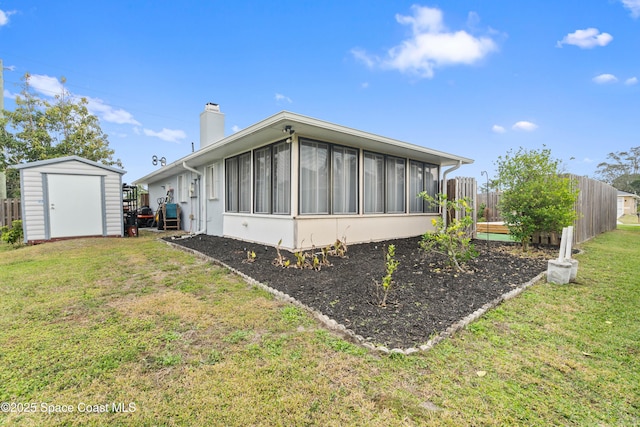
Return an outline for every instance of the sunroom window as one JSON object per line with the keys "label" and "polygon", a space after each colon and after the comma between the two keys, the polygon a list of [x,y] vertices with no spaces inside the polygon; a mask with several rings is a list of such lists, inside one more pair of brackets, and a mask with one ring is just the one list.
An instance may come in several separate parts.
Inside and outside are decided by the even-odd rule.
{"label": "sunroom window", "polygon": [[300,145],[300,214],[356,214],[358,210],[358,150],[351,148],[314,141],[301,139]]}
{"label": "sunroom window", "polygon": [[406,173],[405,169],[406,165],[405,159],[373,153],[366,152],[364,155],[364,197],[365,213],[402,213],[406,212]]}
{"label": "sunroom window", "polygon": [[251,208],[251,153],[245,153],[225,160],[226,196],[226,212],[241,212],[245,213],[250,212]]}
{"label": "sunroom window", "polygon": [[409,170],[409,204],[411,213],[438,212],[438,207],[425,202],[422,198],[416,197],[420,192],[424,191],[431,196],[435,198],[438,192],[438,166],[415,161],[410,161]]}
{"label": "sunroom window", "polygon": [[291,162],[291,143],[281,142],[254,151],[254,212],[266,214],[289,214],[291,202],[290,168]]}

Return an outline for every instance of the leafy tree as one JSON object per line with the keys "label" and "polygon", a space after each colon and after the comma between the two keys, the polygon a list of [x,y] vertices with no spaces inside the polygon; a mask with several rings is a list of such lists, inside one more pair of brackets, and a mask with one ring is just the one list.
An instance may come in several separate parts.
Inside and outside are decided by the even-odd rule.
{"label": "leafy tree", "polygon": [[496,162],[498,175],[496,182],[503,191],[499,206],[502,215],[511,235],[521,242],[523,250],[527,250],[530,237],[536,232],[560,232],[563,227],[571,225],[577,216],[574,206],[579,191],[573,187],[570,178],[559,174],[559,160],[553,159],[549,149],[527,151],[521,147],[515,154],[511,149],[504,157],[500,156]]}
{"label": "leafy tree", "polygon": [[[22,91],[15,99],[16,107],[14,111],[3,110],[4,117],[0,121],[0,170],[7,170],[7,188],[9,197],[19,197],[19,176],[14,169],[6,169],[10,165],[54,158],[64,156],[75,155],[107,165],[122,167],[121,160],[113,160],[114,150],[109,147],[108,136],[101,130],[99,119],[88,111],[88,99],[74,97],[65,89],[51,101],[40,97],[29,85],[29,74],[23,77]],[[64,86],[65,79],[61,79]]]}
{"label": "leafy tree", "polygon": [[602,162],[597,166],[598,170],[596,172],[600,179],[620,190],[636,194],[640,194],[640,165],[640,146],[634,147],[627,151],[609,153],[607,156],[608,161]]}

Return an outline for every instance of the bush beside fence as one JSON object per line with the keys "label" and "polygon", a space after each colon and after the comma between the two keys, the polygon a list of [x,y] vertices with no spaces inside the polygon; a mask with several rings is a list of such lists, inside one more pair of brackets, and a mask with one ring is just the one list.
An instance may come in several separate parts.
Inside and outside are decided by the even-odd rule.
{"label": "bush beside fence", "polygon": [[[574,234],[573,243],[576,244],[588,240],[601,233],[615,229],[617,225],[617,189],[603,182],[586,177],[568,174],[579,190],[578,200],[576,201],[575,208],[578,214],[578,218],[574,223]],[[483,204],[488,208],[488,216],[487,221],[493,222],[502,221],[498,208],[500,197],[500,192],[478,193],[476,200],[476,210]],[[559,244],[559,238],[552,233],[546,233],[534,236],[533,243]],[[482,211],[477,213],[482,216]]]}

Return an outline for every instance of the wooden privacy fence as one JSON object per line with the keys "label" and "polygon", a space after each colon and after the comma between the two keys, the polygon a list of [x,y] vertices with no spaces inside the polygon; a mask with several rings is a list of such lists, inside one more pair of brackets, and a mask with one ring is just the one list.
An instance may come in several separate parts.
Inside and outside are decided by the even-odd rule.
{"label": "wooden privacy fence", "polygon": [[[484,217],[487,222],[494,222],[503,221],[498,210],[498,203],[500,199],[500,192],[484,192],[477,194],[476,205],[476,209],[478,217]],[[484,204],[484,211],[480,209]]]}
{"label": "wooden privacy fence", "polygon": [[[468,198],[470,201],[470,206],[474,208],[477,195],[477,183],[475,178],[461,177],[455,177],[457,178],[447,180],[447,194],[449,200],[456,200],[464,198]],[[451,219],[455,215],[458,220],[468,214],[464,209],[458,212],[448,212],[448,218]],[[477,217],[476,213],[477,209],[473,209],[471,213],[473,220],[472,236],[475,237],[476,233],[476,229]]]}
{"label": "wooden privacy fence", "polygon": [[[603,182],[586,177],[568,174],[573,184],[579,191],[578,198],[574,206],[578,216],[574,224],[573,244],[576,244],[587,240],[601,233],[615,229],[617,225],[617,189]],[[500,200],[500,193],[490,191],[488,199],[486,193],[477,195],[476,210],[484,203],[489,210],[489,222],[502,221],[497,208]],[[537,233],[533,238],[533,243],[554,244],[559,244],[559,237],[552,233]]]}
{"label": "wooden privacy fence", "polygon": [[574,243],[579,243],[587,240],[601,233],[615,229],[617,225],[617,189],[603,182],[591,179],[581,176],[569,175],[579,190],[578,200],[576,201],[575,208],[579,218],[574,223]]}
{"label": "wooden privacy fence", "polygon": [[13,221],[21,219],[21,199],[0,199],[0,227],[5,226],[11,227]]}

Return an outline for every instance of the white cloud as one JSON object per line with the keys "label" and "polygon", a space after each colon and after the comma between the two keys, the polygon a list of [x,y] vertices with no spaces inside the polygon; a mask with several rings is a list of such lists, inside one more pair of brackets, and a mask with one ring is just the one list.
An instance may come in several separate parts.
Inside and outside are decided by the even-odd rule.
{"label": "white cloud", "polygon": [[467,26],[470,28],[475,28],[479,25],[480,21],[480,18],[478,14],[474,11],[470,11],[468,14],[467,19]]}
{"label": "white cloud", "polygon": [[501,134],[506,132],[506,130],[503,126],[497,125],[493,125],[492,127],[492,131],[495,133]]}
{"label": "white cloud", "polygon": [[363,89],[367,89],[369,87],[369,83],[368,82],[364,82],[361,84],[361,88]]}
{"label": "white cloud", "polygon": [[17,94],[12,93],[7,90],[8,89],[3,89],[3,96],[6,98],[14,100],[16,99]]}
{"label": "white cloud", "polygon": [[138,121],[134,119],[132,114],[122,109],[117,109],[107,104],[102,100],[98,98],[85,97],[88,102],[87,107],[91,113],[99,116],[104,120],[111,123],[122,124],[141,125]]}
{"label": "white cloud", "polygon": [[186,133],[181,130],[174,130],[163,128],[161,131],[157,132],[145,128],[143,131],[145,135],[149,136],[156,137],[165,141],[179,143],[181,140],[186,138]]}
{"label": "white cloud", "polygon": [[561,41],[557,42],[557,46],[560,47],[564,44],[577,46],[583,49],[589,49],[598,46],[605,46],[613,40],[613,36],[608,33],[601,33],[597,28],[589,28],[582,30],[578,30],[565,36]]}
{"label": "white cloud", "polygon": [[536,130],[539,126],[529,121],[517,121],[512,127],[513,130],[530,132]]}
{"label": "white cloud", "polygon": [[45,75],[39,75],[29,75],[28,82],[31,87],[38,92],[46,96],[51,97],[62,94],[64,89],[64,87],[60,81],[56,78]]}
{"label": "white cloud", "polygon": [[584,163],[592,163],[595,161],[591,159],[587,157],[586,156],[583,160]]}
{"label": "white cloud", "polygon": [[233,125],[231,129],[233,130],[231,131],[235,133],[241,130],[241,128],[237,125]]}
{"label": "white cloud", "polygon": [[638,83],[638,78],[636,77],[632,77],[625,80],[625,85],[634,85]]}
{"label": "white cloud", "polygon": [[631,13],[632,18],[636,18],[640,17],[640,0],[621,0],[625,8],[627,8]]}
{"label": "white cloud", "polygon": [[358,48],[351,49],[351,54],[358,60],[364,64],[369,68],[373,68],[379,61],[379,58],[370,55],[362,49]]}
{"label": "white cloud", "polygon": [[[388,51],[385,59],[369,54],[361,49],[352,49],[351,53],[355,58],[371,68],[377,66],[417,75],[424,78],[433,78],[435,68],[459,64],[470,65],[478,62],[491,53],[498,50],[497,44],[489,37],[476,37],[463,30],[457,31],[449,31],[444,24],[442,11],[439,9],[412,5],[413,14],[409,16],[397,14],[395,19],[399,24],[411,26],[413,36]],[[472,22],[480,22],[476,13],[470,17]]]}
{"label": "white cloud", "polygon": [[275,94],[275,99],[277,102],[284,101],[288,103],[292,103],[293,101],[288,97],[282,94],[278,93]]}
{"label": "white cloud", "polygon": [[601,74],[593,78],[592,81],[598,84],[604,84],[617,82],[619,80],[614,75],[604,73],[606,74]]}
{"label": "white cloud", "polygon": [[[104,101],[98,98],[94,98],[68,93],[69,96],[77,101],[83,98],[87,100],[87,107],[90,113],[98,116],[103,120],[110,123],[140,125],[138,121],[134,119],[132,114],[123,109],[114,107],[105,103]],[[44,75],[39,75],[35,74],[29,76],[28,82],[33,89],[46,96],[51,97],[62,94],[65,89],[63,84],[57,78]]]}
{"label": "white cloud", "polygon": [[15,11],[6,11],[0,10],[0,27],[8,24],[9,22],[9,17],[17,12]]}

